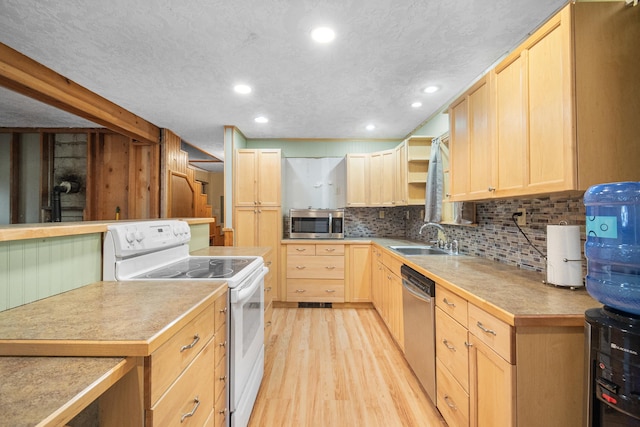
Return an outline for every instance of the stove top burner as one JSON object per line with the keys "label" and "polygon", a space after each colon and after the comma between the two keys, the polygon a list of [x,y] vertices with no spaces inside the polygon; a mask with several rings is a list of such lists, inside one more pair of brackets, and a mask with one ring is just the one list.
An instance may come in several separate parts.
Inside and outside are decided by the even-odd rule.
{"label": "stove top burner", "polygon": [[248,265],[254,258],[218,258],[192,257],[186,259],[135,277],[137,279],[223,279],[232,277]]}

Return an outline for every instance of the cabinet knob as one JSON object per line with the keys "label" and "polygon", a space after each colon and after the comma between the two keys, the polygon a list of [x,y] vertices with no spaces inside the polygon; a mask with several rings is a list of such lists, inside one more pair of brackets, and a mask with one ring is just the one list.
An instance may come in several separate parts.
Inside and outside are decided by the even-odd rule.
{"label": "cabinet knob", "polygon": [[223,314],[227,312],[227,307],[223,307],[225,308],[218,310],[220,311],[218,312]]}
{"label": "cabinet knob", "polygon": [[227,343],[226,339],[225,341],[219,344],[220,347],[226,347]]}
{"label": "cabinet knob", "polygon": [[495,187],[493,187],[489,186],[488,189],[489,192],[494,192],[496,190]]}

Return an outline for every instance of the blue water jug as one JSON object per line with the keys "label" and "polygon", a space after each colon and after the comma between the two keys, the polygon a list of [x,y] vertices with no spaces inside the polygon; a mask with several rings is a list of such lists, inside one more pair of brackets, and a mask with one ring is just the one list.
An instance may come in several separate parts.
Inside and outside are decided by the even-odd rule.
{"label": "blue water jug", "polygon": [[625,312],[640,315],[640,182],[620,182],[592,186],[585,192],[584,199],[586,210],[586,232],[585,255],[587,259],[587,268],[586,287],[589,294],[603,304]]}

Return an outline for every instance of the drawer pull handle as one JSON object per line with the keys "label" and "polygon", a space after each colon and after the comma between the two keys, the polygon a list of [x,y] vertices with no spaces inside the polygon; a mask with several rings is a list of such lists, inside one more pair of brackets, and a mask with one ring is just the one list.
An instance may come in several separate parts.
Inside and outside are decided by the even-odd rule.
{"label": "drawer pull handle", "polygon": [[266,327],[270,327],[272,325],[272,321],[267,321],[265,324]]}
{"label": "drawer pull handle", "polygon": [[455,404],[453,402],[447,394],[446,396],[445,394],[444,399],[446,403],[451,409],[456,410],[457,410],[457,408]]}
{"label": "drawer pull handle", "polygon": [[330,252],[336,251],[335,250],[335,248],[325,248],[325,251]]}
{"label": "drawer pull handle", "polygon": [[272,263],[272,261],[269,261],[265,262],[266,267],[267,266],[270,266]]}
{"label": "drawer pull handle", "polygon": [[306,250],[306,248],[296,248],[296,251],[301,252],[307,251]]}
{"label": "drawer pull handle", "polygon": [[180,352],[193,348],[199,341],[200,339],[199,334],[195,334],[197,335],[194,335],[193,340],[190,344],[182,346],[180,349]]}
{"label": "drawer pull handle", "polygon": [[219,310],[219,313],[226,313],[227,311],[227,307],[223,307],[225,308]]}
{"label": "drawer pull handle", "polygon": [[226,339],[225,341],[220,343],[219,346],[222,347],[226,347],[227,343]]}
{"label": "drawer pull handle", "polygon": [[449,302],[446,297],[442,299],[444,300],[443,301],[447,306],[454,307],[456,306],[455,303]]}
{"label": "drawer pull handle", "polygon": [[197,410],[200,404],[200,401],[198,396],[197,395],[194,399],[194,405],[193,409],[189,412],[182,415],[180,420],[181,424],[185,419],[193,416]]}
{"label": "drawer pull handle", "polygon": [[456,350],[455,346],[450,345],[447,339],[443,339],[442,341],[443,343],[447,348],[447,349],[451,350],[455,352]]}
{"label": "drawer pull handle", "polygon": [[482,324],[479,320],[477,323],[477,327],[481,329],[484,332],[488,334],[491,334],[495,336],[497,335],[495,331],[490,329],[488,329],[482,325]]}
{"label": "drawer pull handle", "polygon": [[329,293],[333,293],[336,291],[333,289],[328,289],[326,290],[325,291],[325,292]]}
{"label": "drawer pull handle", "polygon": [[303,293],[307,291],[303,289],[296,289],[296,291],[294,292],[299,293]]}
{"label": "drawer pull handle", "polygon": [[296,266],[295,268],[300,270],[305,268],[305,266]]}
{"label": "drawer pull handle", "polygon": [[335,269],[335,266],[326,266],[325,268],[330,270]]}
{"label": "drawer pull handle", "polygon": [[270,292],[272,289],[272,287],[270,286],[266,288],[265,287],[265,292]]}

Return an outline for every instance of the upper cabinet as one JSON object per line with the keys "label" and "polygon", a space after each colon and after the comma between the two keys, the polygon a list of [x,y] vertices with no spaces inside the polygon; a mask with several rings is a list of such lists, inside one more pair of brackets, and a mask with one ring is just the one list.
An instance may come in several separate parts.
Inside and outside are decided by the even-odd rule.
{"label": "upper cabinet", "polygon": [[351,153],[346,155],[346,184],[347,200],[346,205],[350,207],[364,207],[369,206],[369,153]]}
{"label": "upper cabinet", "polygon": [[406,145],[407,155],[406,177],[407,183],[407,205],[423,205],[425,202],[426,184],[429,161],[431,154],[431,137],[415,136],[409,138],[405,141]]}
{"label": "upper cabinet", "polygon": [[571,191],[582,191],[597,183],[640,179],[637,163],[640,153],[637,137],[640,132],[640,122],[636,119],[640,113],[640,82],[630,77],[640,69],[640,55],[637,42],[640,38],[639,9],[625,7],[623,2],[586,3],[568,4],[463,95],[452,103],[449,111],[451,124],[450,167],[451,201],[478,200],[496,197],[526,196]]}
{"label": "upper cabinet", "polygon": [[235,186],[234,201],[235,206],[281,206],[281,149],[263,149],[259,150],[249,149],[240,149],[235,152],[234,182]]}

